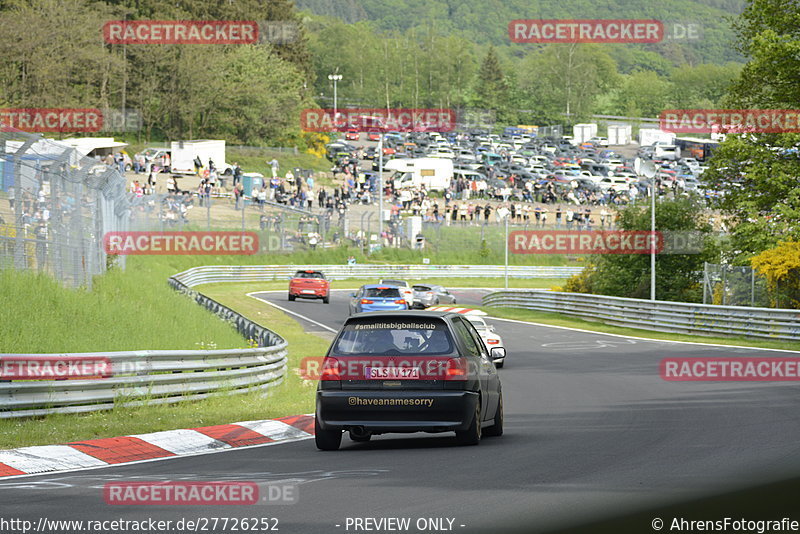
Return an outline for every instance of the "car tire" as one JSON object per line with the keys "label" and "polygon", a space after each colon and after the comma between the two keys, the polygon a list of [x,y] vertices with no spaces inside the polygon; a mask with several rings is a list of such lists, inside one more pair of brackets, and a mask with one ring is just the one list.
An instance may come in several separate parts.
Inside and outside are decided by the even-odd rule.
{"label": "car tire", "polygon": [[290,301],[294,301],[296,300],[296,296],[291,294],[288,295],[288,300]]}
{"label": "car tire", "polygon": [[497,410],[494,419],[494,423],[491,427],[487,428],[483,435],[487,436],[492,437],[497,437],[502,435],[503,433],[504,415],[503,410],[503,401],[502,390],[500,393]]}
{"label": "car tire", "polygon": [[341,444],[342,436],[342,430],[326,430],[321,428],[317,419],[315,417],[315,443],[318,449],[328,451],[338,450]]}
{"label": "car tire", "polygon": [[455,298],[452,300],[452,304],[454,305],[458,303],[457,302]]}
{"label": "car tire", "polygon": [[328,296],[325,297],[324,296],[322,300],[324,304],[329,304],[330,300],[330,297]]}
{"label": "car tire", "polygon": [[438,306],[440,303],[439,299],[437,298],[434,303],[434,306]]}
{"label": "car tire", "polygon": [[476,405],[476,410],[471,423],[468,429],[463,431],[456,431],[456,438],[460,445],[477,445],[480,441],[482,432],[481,427],[481,406],[480,401]]}

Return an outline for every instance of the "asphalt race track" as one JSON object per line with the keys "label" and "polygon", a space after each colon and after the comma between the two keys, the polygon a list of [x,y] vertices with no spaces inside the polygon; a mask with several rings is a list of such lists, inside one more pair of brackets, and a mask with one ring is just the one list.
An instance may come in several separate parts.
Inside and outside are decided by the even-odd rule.
{"label": "asphalt race track", "polygon": [[[492,320],[509,350],[505,368],[500,370],[505,399],[505,436],[484,439],[478,447],[455,447],[450,434],[380,435],[368,443],[354,443],[345,436],[339,452],[319,452],[312,440],[101,469],[0,481],[0,497],[5,515],[27,519],[171,519],[207,517],[273,517],[279,519],[279,532],[290,534],[356,532],[345,527],[347,517],[411,517],[412,533],[418,518],[453,518],[451,530],[459,533],[498,532],[525,525],[528,531],[544,531],[784,479],[800,476],[800,399],[797,382],[666,382],[659,377],[659,361],[666,356],[789,356],[795,353],[649,341],[496,320]],[[299,485],[298,503],[290,505],[222,507],[178,506],[109,506],[103,501],[102,485],[109,480],[284,480]],[[347,314],[347,292],[335,291],[328,306],[316,300],[288,302],[284,291],[255,295],[316,322],[297,319],[312,333],[339,328]],[[460,304],[477,303],[481,290],[455,291]],[[654,532],[648,519],[636,532]],[[448,532],[446,527],[423,532]]]}

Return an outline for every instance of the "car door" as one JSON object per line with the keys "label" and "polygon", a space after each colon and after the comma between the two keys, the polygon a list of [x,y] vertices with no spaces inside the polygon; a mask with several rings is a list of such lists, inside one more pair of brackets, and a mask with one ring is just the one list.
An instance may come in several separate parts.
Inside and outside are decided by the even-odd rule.
{"label": "car door", "polygon": [[490,418],[494,416],[499,400],[500,383],[498,373],[490,354],[488,347],[483,341],[475,326],[468,320],[462,319],[466,325],[470,334],[480,349],[481,353],[482,364],[487,368],[486,391],[485,396],[488,400],[487,405],[487,414]]}
{"label": "car door", "polygon": [[359,310],[357,304],[360,298],[364,288],[360,288],[352,295],[349,305],[349,314],[351,315]]}
{"label": "car door", "polygon": [[489,415],[494,416],[496,408],[497,394],[492,395],[490,389],[493,384],[492,374],[496,380],[497,371],[489,357],[486,347],[480,340],[479,336],[475,337],[470,330],[471,326],[467,320],[459,316],[454,316],[453,321],[454,330],[466,348],[470,359],[470,364],[474,366],[480,385],[480,390],[482,402],[481,411],[481,420],[486,421]]}

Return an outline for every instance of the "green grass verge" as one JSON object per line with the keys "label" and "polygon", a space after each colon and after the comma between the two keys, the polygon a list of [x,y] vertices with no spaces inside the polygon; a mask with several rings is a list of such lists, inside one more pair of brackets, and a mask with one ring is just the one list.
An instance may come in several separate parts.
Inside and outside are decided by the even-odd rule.
{"label": "green grass verge", "polygon": [[167,275],[162,271],[154,274],[145,270],[131,269],[126,272],[114,270],[95,278],[93,291],[66,289],[49,276],[0,268],[0,309],[5,310],[0,326],[0,353],[54,353],[161,349],[244,348],[247,343],[233,327],[212,315],[189,299],[170,288],[166,283]]}
{"label": "green grass verge", "polygon": [[[288,371],[283,383],[270,392],[222,395],[202,400],[170,405],[156,405],[134,408],[117,408],[108,411],[77,415],[54,415],[38,418],[19,420],[0,420],[0,449],[37,445],[43,445],[168,430],[230,423],[238,421],[265,419],[313,412],[315,383],[302,381],[294,371],[303,357],[320,356],[327,350],[328,342],[319,337],[306,334],[298,323],[283,313],[232,288],[221,287],[204,293],[278,333],[290,343]],[[177,296],[218,323],[224,324],[183,295]]]}
{"label": "green grass verge", "polygon": [[759,340],[741,337],[716,337],[654,332],[646,330],[608,325],[594,321],[590,321],[561,314],[502,307],[482,307],[494,317],[541,323],[549,325],[567,327],[606,333],[660,340],[679,341],[725,345],[800,351],[800,342],[795,342],[783,340]]}

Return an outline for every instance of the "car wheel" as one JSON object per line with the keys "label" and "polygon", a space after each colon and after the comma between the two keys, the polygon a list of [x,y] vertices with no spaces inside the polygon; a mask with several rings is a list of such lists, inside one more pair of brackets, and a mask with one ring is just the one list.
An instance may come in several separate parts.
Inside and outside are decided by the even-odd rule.
{"label": "car wheel", "polygon": [[318,449],[323,450],[338,450],[340,446],[342,437],[342,430],[325,430],[321,428],[317,419],[315,417],[315,443]]}
{"label": "car wheel", "polygon": [[476,405],[476,410],[471,423],[468,429],[464,431],[456,431],[457,441],[462,445],[476,445],[480,442],[481,436],[481,410],[480,401]]}
{"label": "car wheel", "polygon": [[452,300],[452,304],[455,304],[453,305],[457,304],[457,302],[455,298]]}
{"label": "car wheel", "polygon": [[501,391],[499,398],[497,410],[494,419],[494,424],[485,431],[484,435],[492,437],[502,436],[503,432],[504,415],[503,410],[503,397]]}
{"label": "car wheel", "polygon": [[322,298],[324,304],[329,304],[330,300],[330,297],[328,296]]}
{"label": "car wheel", "polygon": [[434,303],[435,306],[438,306],[440,303],[439,299],[437,298]]}
{"label": "car wheel", "polygon": [[289,294],[288,296],[288,300],[291,301],[295,301],[296,297],[295,295]]}

